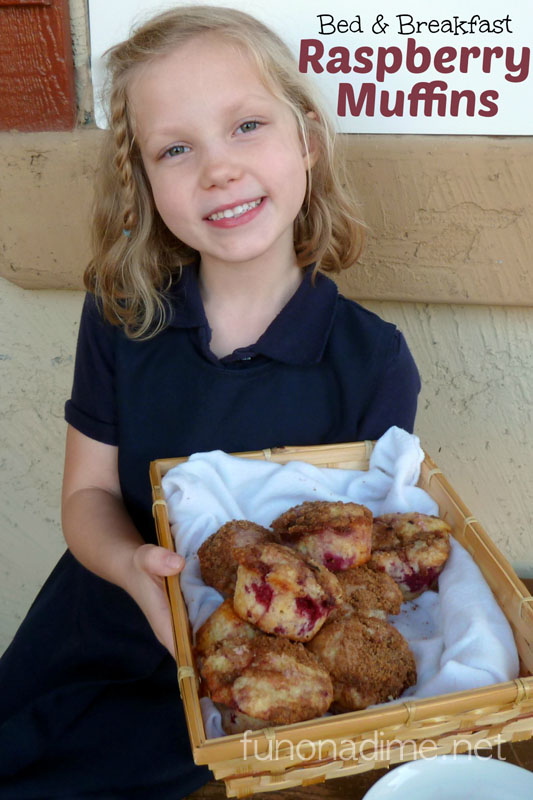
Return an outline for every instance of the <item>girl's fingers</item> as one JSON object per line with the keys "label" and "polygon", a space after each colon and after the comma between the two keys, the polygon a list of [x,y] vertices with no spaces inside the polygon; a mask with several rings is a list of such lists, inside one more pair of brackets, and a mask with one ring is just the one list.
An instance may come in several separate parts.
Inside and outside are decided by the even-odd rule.
{"label": "girl's fingers", "polygon": [[183,557],[165,548],[154,545],[147,544],[139,547],[135,554],[134,559],[137,567],[153,575],[162,576],[172,575],[181,572],[186,562]]}

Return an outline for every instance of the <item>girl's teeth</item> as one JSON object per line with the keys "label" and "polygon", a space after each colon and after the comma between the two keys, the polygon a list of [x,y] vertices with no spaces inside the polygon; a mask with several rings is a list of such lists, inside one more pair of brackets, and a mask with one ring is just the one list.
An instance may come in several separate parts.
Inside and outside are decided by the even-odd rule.
{"label": "girl's teeth", "polygon": [[258,199],[249,203],[245,203],[223,211],[210,215],[207,219],[215,221],[225,218],[237,217],[259,205],[262,200]]}

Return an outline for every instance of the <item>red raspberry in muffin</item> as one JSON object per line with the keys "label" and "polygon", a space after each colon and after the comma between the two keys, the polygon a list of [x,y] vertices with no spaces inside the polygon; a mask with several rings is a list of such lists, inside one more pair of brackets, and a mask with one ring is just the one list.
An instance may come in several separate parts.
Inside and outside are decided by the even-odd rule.
{"label": "red raspberry in muffin", "polygon": [[332,710],[341,712],[361,709],[399,697],[404,690],[416,683],[416,667],[414,658],[404,637],[388,622],[374,618],[360,618],[353,615],[330,623],[322,629],[306,647],[317,656],[328,670],[332,679],[334,695]]}
{"label": "red raspberry in muffin", "polygon": [[233,520],[225,524],[202,543],[197,554],[199,559],[202,578],[206,584],[213,587],[225,597],[231,597],[234,592],[238,565],[235,556],[235,551],[240,548],[275,540],[276,538],[272,531],[257,524],[246,520]]}
{"label": "red raspberry in muffin", "polygon": [[248,547],[237,552],[239,563],[234,599],[234,609],[243,619],[256,625],[265,632],[285,637],[297,641],[307,641],[313,637],[324,623],[330,613],[342,600],[342,591],[335,576],[321,565],[305,559],[302,555],[287,547],[273,543],[267,543],[260,546]]}
{"label": "red raspberry in muffin", "polygon": [[385,572],[397,582],[405,599],[413,599],[432,586],[441,572],[449,556],[451,529],[447,523],[437,517],[414,512],[410,513],[394,513],[382,515],[374,519],[372,535],[372,553],[369,565],[372,569]]}
{"label": "red raspberry in muffin", "polygon": [[364,506],[354,503],[315,501],[303,503],[288,510],[272,522],[272,527],[283,543],[296,549],[304,555],[322,564],[331,571],[342,571],[365,563],[370,558],[371,546],[372,512]]}

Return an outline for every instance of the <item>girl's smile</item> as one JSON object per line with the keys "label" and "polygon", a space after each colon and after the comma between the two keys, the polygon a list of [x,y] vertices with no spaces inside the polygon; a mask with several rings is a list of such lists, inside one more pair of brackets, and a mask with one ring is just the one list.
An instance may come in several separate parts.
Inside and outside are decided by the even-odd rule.
{"label": "girl's smile", "polygon": [[299,134],[295,117],[289,105],[277,97],[265,86],[251,58],[240,49],[219,36],[207,35],[199,36],[138,70],[131,83],[128,93],[133,112],[135,132],[158,211],[169,229],[182,241],[200,253],[203,266],[243,263],[273,263],[294,264],[293,223],[305,199],[309,158]]}
{"label": "girl's smile", "polygon": [[208,215],[207,220],[218,227],[233,227],[237,225],[244,224],[254,218],[259,212],[260,207],[262,210],[266,198],[257,198],[256,200],[230,205],[219,209]]}

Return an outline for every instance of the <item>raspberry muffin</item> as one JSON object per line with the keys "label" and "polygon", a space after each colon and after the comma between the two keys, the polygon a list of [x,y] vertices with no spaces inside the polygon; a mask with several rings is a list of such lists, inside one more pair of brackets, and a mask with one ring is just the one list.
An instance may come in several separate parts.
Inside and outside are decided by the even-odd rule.
{"label": "raspberry muffin", "polygon": [[384,572],[394,579],[400,588],[405,599],[413,599],[432,586],[441,572],[449,556],[451,529],[447,523],[437,517],[413,512],[411,513],[395,513],[382,515],[374,519],[372,535],[372,553],[369,565],[372,569]]}
{"label": "raspberry muffin", "polygon": [[219,645],[206,652],[198,662],[200,673],[209,697],[216,703],[220,703],[227,706],[235,707],[233,699],[232,688],[235,681],[248,665],[252,659],[253,655],[252,647],[253,641],[249,640],[244,642],[231,642]]}
{"label": "raspberry muffin", "polygon": [[197,554],[199,559],[201,572],[204,583],[214,588],[227,598],[232,596],[234,592],[238,565],[235,556],[236,549],[274,540],[276,538],[272,531],[257,524],[246,520],[232,520],[224,525],[202,543]]}
{"label": "raspberry muffin", "polygon": [[280,537],[282,543],[290,546],[334,572],[345,570],[362,564],[369,561],[371,550],[372,512],[365,506],[353,503],[314,501],[303,503],[288,510],[272,522],[272,528]]}
{"label": "raspberry muffin", "polygon": [[359,617],[375,617],[387,620],[389,614],[395,615],[399,613],[403,599],[403,595],[397,583],[384,572],[377,572],[371,569],[366,564],[355,568],[336,574],[350,609]]}
{"label": "raspberry muffin", "polygon": [[388,622],[374,618],[359,618],[353,615],[330,623],[322,629],[306,647],[317,656],[328,670],[333,681],[334,699],[332,710],[338,712],[358,710],[399,697],[405,689],[416,683],[416,667],[414,658],[404,637]]}
{"label": "raspberry muffin", "polygon": [[297,641],[308,641],[318,632],[331,612],[344,599],[336,576],[321,565],[305,559],[302,555],[290,548],[274,543],[267,543],[262,545],[245,548],[236,553],[239,564],[234,599],[234,610],[243,619],[258,626],[262,631]]}
{"label": "raspberry muffin", "polygon": [[267,720],[259,719],[248,715],[235,709],[220,703],[214,703],[221,715],[221,724],[223,729],[226,734],[231,734],[242,733],[248,730],[259,730],[270,726],[272,724]]}
{"label": "raspberry muffin", "polygon": [[259,635],[260,631],[254,626],[245,621],[234,612],[232,599],[226,599],[210,616],[199,629],[196,635],[195,653],[199,666],[207,652],[215,649],[222,644],[231,644],[245,643]]}
{"label": "raspberry muffin", "polygon": [[[219,648],[213,655],[207,657],[205,664],[209,669],[209,694],[221,710],[224,730],[230,734],[247,729],[243,725],[253,729],[267,725],[285,725],[321,716],[328,710],[333,698],[333,686],[327,670],[315,656],[307,651],[303,646],[278,637],[261,636],[243,646]],[[231,649],[239,652],[231,654]]]}

